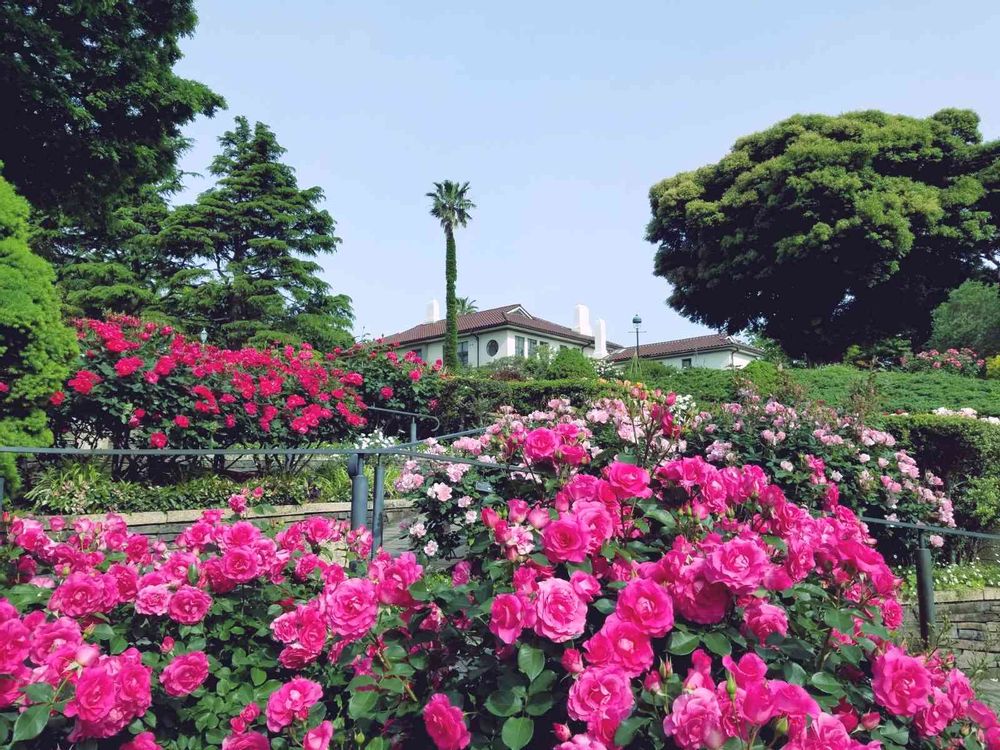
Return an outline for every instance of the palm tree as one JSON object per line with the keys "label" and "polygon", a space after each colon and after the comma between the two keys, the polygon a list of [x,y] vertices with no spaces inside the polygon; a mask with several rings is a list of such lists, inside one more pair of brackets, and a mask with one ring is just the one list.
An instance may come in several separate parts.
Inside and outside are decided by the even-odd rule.
{"label": "palm tree", "polygon": [[478,312],[478,306],[476,300],[465,297],[457,297],[456,301],[457,311],[457,315],[461,316],[473,313]]}
{"label": "palm tree", "polygon": [[458,368],[458,332],[457,328],[458,304],[455,291],[457,276],[457,258],[454,231],[455,227],[465,227],[471,217],[470,213],[476,206],[467,197],[469,182],[459,183],[446,180],[440,183],[434,182],[435,191],[425,194],[432,199],[431,215],[437,218],[445,232],[446,246],[446,335],[444,345],[444,365],[452,370]]}

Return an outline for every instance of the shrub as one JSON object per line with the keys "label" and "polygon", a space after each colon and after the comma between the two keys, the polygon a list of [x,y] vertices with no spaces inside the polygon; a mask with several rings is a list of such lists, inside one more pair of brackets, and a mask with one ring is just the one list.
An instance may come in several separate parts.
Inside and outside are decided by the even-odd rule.
{"label": "shrub", "polygon": [[986,374],[988,379],[1000,379],[1000,355],[996,355],[988,360],[986,364]]}
{"label": "shrub", "polygon": [[927,345],[941,349],[968,347],[987,355],[1000,354],[1000,285],[968,280],[951,292],[947,300],[938,306],[932,313],[933,324],[932,333]]}
{"label": "shrub", "polygon": [[367,558],[370,536],[316,517],[274,533],[243,521],[211,513],[179,535],[174,548],[160,548],[110,516],[99,524],[79,521],[58,544],[52,530],[29,518],[15,521],[5,550],[3,700],[19,709],[0,713],[0,730],[20,750],[80,744],[130,750],[153,748],[251,750],[334,747],[541,750],[752,748],[860,750],[873,742],[896,748],[997,747],[1000,725],[946,652],[912,655],[890,639],[902,618],[895,579],[851,511],[841,506],[811,513],[788,500],[757,465],[714,468],[700,458],[677,453],[684,414],[669,397],[598,403],[583,426],[565,403],[532,423],[506,418],[465,447],[520,466],[520,471],[494,473],[494,492],[478,500],[423,495],[428,511],[464,504],[483,521],[464,524],[469,557],[430,572],[425,553]]}
{"label": "shrub", "polygon": [[968,348],[957,349],[951,348],[942,352],[934,349],[919,352],[912,357],[903,357],[901,361],[903,369],[912,372],[921,372],[938,370],[957,374],[969,377],[977,377],[982,374],[985,361],[978,355],[976,351]]}
{"label": "shrub", "polygon": [[955,499],[956,520],[961,527],[994,527],[1000,519],[996,514],[992,502],[986,502],[986,485],[970,493],[969,480],[981,477],[1000,477],[1000,426],[989,421],[961,416],[921,415],[892,415],[881,420],[884,427],[898,436],[902,444],[911,449],[921,464],[942,478]]}
{"label": "shrub", "polygon": [[565,348],[558,351],[549,365],[546,374],[548,379],[591,378],[596,377],[596,371],[592,359],[588,357],[580,350],[571,348]]}
{"label": "shrub", "polygon": [[[0,445],[17,446],[48,446],[52,440],[44,409],[48,399],[64,380],[76,350],[73,332],[61,322],[59,301],[54,284],[54,274],[48,263],[30,251],[27,242],[29,205],[0,177]],[[19,482],[12,456],[0,453],[0,475],[13,487]]]}

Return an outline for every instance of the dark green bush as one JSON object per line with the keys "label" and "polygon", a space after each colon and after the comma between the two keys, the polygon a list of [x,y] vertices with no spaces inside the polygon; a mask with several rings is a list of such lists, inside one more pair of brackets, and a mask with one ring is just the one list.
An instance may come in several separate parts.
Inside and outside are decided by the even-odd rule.
{"label": "dark green bush", "polygon": [[593,360],[577,349],[567,348],[559,350],[548,367],[547,374],[548,379],[585,378],[592,378],[596,376]]}

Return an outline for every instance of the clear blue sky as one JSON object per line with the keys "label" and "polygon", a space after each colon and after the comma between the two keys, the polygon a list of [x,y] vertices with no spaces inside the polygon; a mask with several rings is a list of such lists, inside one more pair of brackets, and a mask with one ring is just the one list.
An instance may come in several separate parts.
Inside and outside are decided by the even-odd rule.
{"label": "clear blue sky", "polygon": [[[343,242],[338,253],[323,260],[326,280],[355,300],[356,333],[387,334],[422,321],[429,298],[444,299],[444,241],[424,196],[436,179],[469,180],[478,209],[470,226],[458,233],[460,295],[474,297],[482,308],[518,301],[536,315],[571,325],[573,306],[580,301],[608,322],[610,337],[628,343],[633,313],[643,315],[646,341],[700,334],[703,330],[666,307],[667,283],[651,275],[654,247],[643,240],[650,186],[661,178],[720,159],[736,138],[798,112],[836,113],[870,107],[923,117],[949,105],[977,110],[987,139],[1000,137],[1000,6],[993,0],[977,2],[692,2],[333,2],[321,0],[203,0],[196,35],[184,42],[180,74],[208,83],[227,98],[230,110],[192,124],[185,133],[196,140],[181,167],[204,173],[217,145],[215,140],[239,113],[272,126],[303,186],[321,186]],[[186,200],[208,183],[192,179]]]}

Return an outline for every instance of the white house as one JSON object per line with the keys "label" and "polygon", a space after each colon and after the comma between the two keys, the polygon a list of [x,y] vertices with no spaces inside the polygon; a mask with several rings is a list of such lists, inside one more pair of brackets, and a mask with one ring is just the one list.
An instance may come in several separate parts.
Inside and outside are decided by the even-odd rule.
{"label": "white house", "polygon": [[[762,357],[763,351],[720,333],[688,338],[643,344],[638,347],[638,355],[640,359],[658,362],[666,366],[680,368],[741,369],[751,362]],[[610,362],[624,366],[636,356],[636,346],[618,349],[607,358]]]}
{"label": "white house", "polygon": [[[518,356],[531,357],[543,346],[553,351],[566,348],[578,349],[588,356],[599,360],[608,354],[605,320],[599,320],[592,326],[588,307],[579,303],[575,308],[574,326],[570,328],[533,316],[521,304],[511,304],[458,317],[458,359],[467,366],[480,367],[502,357]],[[425,321],[406,330],[384,338],[384,343],[397,344],[401,350],[416,352],[424,361],[433,362],[442,358],[446,324],[442,317],[439,303],[435,300],[429,304]]]}

